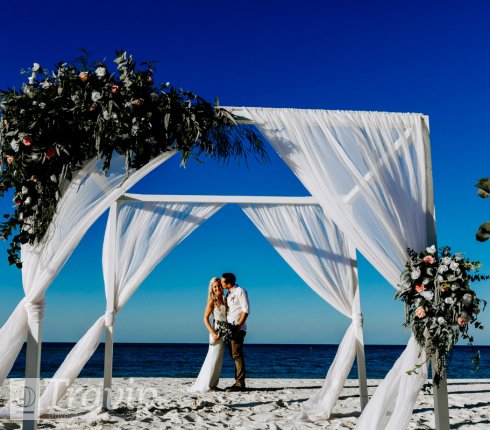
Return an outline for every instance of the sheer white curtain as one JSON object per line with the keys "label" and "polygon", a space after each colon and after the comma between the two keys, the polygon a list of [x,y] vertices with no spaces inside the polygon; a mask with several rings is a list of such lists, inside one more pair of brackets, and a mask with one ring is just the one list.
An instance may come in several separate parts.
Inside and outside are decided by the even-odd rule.
{"label": "sheer white curtain", "polygon": [[[433,216],[433,207],[428,207],[428,189],[432,186],[428,182],[426,152],[429,142],[428,133],[420,114],[399,114],[389,113],[253,108],[243,108],[241,114],[255,121],[257,126],[274,148],[332,219],[375,268],[396,288],[404,263],[408,260],[407,247],[420,251],[428,245],[427,220]],[[423,372],[409,380],[404,372],[422,361],[408,346],[401,358],[406,367],[403,371],[390,373],[386,386],[400,387],[387,401],[385,405],[372,406],[376,404],[372,400],[363,413],[372,422],[382,422],[384,416],[394,411],[391,420],[400,423],[400,415],[414,408],[416,394],[425,381]],[[414,389],[410,394],[403,384],[402,379]],[[383,391],[379,388],[374,396],[383,396]],[[366,428],[364,419],[358,428]],[[413,363],[408,363],[408,358],[415,359]]]}
{"label": "sheer white curtain", "polygon": [[40,243],[34,246],[27,244],[22,246],[21,255],[23,263],[22,274],[23,287],[26,296],[18,305],[0,331],[0,384],[5,380],[26,338],[29,320],[36,321],[42,320],[44,309],[44,299],[46,291],[86,232],[99,216],[118,198],[139,180],[173,155],[176,152],[168,152],[156,158],[139,170],[127,173],[125,165],[125,157],[115,154],[112,159],[111,166],[107,173],[102,173],[102,160],[92,159],[80,170],[75,173],[71,182],[65,182],[62,186],[62,196],[58,204],[58,208],[45,236]]}
{"label": "sheer white curtain", "polygon": [[[118,205],[116,218],[109,216],[104,240],[103,257],[103,267],[107,305],[105,315],[100,317],[74,347],[60,367],[41,397],[40,408],[42,414],[60,400],[97,348],[104,327],[113,325],[115,315],[123,306],[160,261],[199,226],[217,212],[224,205],[216,204],[161,203],[149,203],[122,201]],[[115,237],[115,243],[111,243],[110,237]],[[109,269],[113,262],[114,272]]]}
{"label": "sheer white curtain", "polygon": [[363,344],[361,320],[360,315],[354,314],[354,302],[358,293],[358,286],[355,248],[350,245],[342,233],[331,220],[326,217],[320,207],[315,205],[241,205],[243,210],[264,236],[284,259],[315,292],[338,311],[353,321],[346,332],[321,389],[310,399],[302,405],[303,419],[314,420],[325,419],[329,417],[352,367],[356,353],[356,343]]}

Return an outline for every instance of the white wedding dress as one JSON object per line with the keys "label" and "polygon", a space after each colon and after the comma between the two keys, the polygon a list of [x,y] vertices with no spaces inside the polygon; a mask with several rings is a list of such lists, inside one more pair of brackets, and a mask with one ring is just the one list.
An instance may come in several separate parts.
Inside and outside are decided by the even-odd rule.
{"label": "white wedding dress", "polygon": [[[199,374],[195,382],[190,389],[191,392],[199,392],[203,393],[208,391],[213,388],[217,387],[221,371],[225,346],[224,340],[219,339],[216,343],[210,333],[209,338],[209,347],[207,355]],[[215,305],[213,311],[214,327],[217,328],[217,321],[226,321],[226,309],[225,305],[221,305],[218,309]]]}

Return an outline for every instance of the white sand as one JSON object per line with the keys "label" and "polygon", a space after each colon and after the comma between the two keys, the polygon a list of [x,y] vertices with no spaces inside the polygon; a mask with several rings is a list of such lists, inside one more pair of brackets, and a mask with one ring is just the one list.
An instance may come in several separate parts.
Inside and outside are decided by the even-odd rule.
{"label": "white sand", "polygon": [[[202,394],[189,394],[187,390],[193,379],[161,378],[115,378],[114,383],[114,410],[104,412],[100,410],[100,394],[101,379],[79,379],[74,386],[74,392],[62,401],[55,411],[56,416],[46,417],[41,420],[39,428],[74,429],[287,429],[354,429],[360,411],[357,380],[348,380],[329,420],[315,423],[295,422],[293,418],[299,412],[300,404],[320,388],[322,381],[310,379],[258,379],[248,380],[248,392],[229,392],[221,391]],[[449,398],[451,427],[459,429],[490,429],[490,380],[479,379],[473,380],[449,380]],[[431,395],[420,393],[409,429],[434,429],[434,421]],[[20,421],[0,421],[0,429],[20,428]],[[369,394],[373,393],[379,380],[368,380]],[[222,379],[219,387],[226,387],[235,382],[230,379]]]}

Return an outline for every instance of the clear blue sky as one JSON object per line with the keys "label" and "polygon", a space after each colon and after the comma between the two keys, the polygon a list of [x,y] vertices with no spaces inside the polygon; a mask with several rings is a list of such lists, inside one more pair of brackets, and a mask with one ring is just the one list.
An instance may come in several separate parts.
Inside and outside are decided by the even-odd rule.
{"label": "clear blue sky", "polygon": [[[478,225],[490,219],[490,201],[477,198],[474,185],[479,177],[489,176],[490,112],[490,4],[483,2],[436,1],[432,2],[296,1],[201,2],[130,1],[36,2],[27,0],[2,4],[0,87],[20,86],[19,70],[37,61],[46,67],[78,57],[80,47],[91,51],[93,59],[113,59],[115,49],[126,49],[140,61],[158,60],[157,79],[194,91],[212,101],[218,95],[222,105],[420,112],[430,115],[437,223],[439,242],[482,262],[490,274],[490,243],[478,244],[473,237]],[[251,343],[338,343],[349,321],[314,294],[274,251],[237,207],[227,207],[197,230],[156,268],[116,319],[116,341],[179,342],[206,342],[206,333],[202,321],[208,278],[224,271],[235,271],[240,284],[249,291],[252,307],[247,341]],[[106,214],[90,230],[48,292],[44,336],[47,341],[76,341],[105,309],[100,259]],[[180,194],[308,195],[300,183],[271,151],[271,165],[222,165],[208,161],[201,165],[192,161],[185,170],[173,159],[134,188],[134,192]],[[403,344],[409,335],[402,329],[403,309],[393,298],[395,291],[361,258],[360,267],[362,305],[365,318],[365,342],[372,344]],[[3,299],[0,305],[0,323],[4,322],[22,296],[20,272],[6,264],[5,244],[0,244],[0,285]],[[490,301],[490,282],[475,285],[480,295]],[[490,331],[476,334],[477,343],[490,345]],[[490,308],[481,317],[490,330]],[[4,198],[0,205],[3,214],[12,202]]]}

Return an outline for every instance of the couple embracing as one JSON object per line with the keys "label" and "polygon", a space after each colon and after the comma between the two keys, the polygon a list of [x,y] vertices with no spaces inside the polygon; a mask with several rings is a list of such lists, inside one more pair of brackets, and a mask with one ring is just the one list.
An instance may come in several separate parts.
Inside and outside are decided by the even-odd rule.
{"label": "couple embracing", "polygon": [[[225,347],[228,342],[235,367],[235,384],[226,390],[233,391],[245,391],[245,363],[243,349],[243,345],[247,327],[245,322],[249,314],[249,304],[247,292],[236,284],[236,276],[232,273],[224,273],[221,278],[213,277],[210,281],[208,299],[204,315],[204,323],[210,334],[210,339],[208,352],[200,372],[195,382],[191,388],[192,392],[205,392],[217,389],[221,370]],[[211,315],[213,316],[213,324],[208,320]],[[227,295],[223,294],[226,289]]]}

